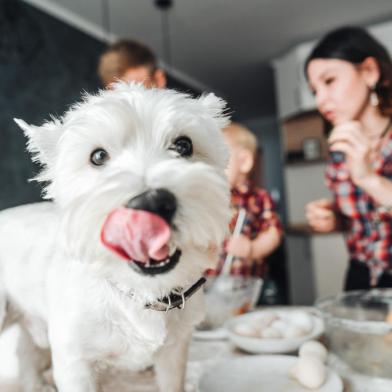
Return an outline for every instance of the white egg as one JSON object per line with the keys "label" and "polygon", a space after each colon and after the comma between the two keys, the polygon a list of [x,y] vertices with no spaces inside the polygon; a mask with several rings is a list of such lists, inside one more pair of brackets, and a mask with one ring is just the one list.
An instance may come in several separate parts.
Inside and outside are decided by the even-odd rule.
{"label": "white egg", "polygon": [[235,333],[243,336],[252,337],[260,337],[259,331],[257,326],[249,323],[240,323],[236,325],[235,324],[234,331]]}
{"label": "white egg", "polygon": [[275,339],[282,338],[282,335],[280,331],[276,329],[271,327],[268,327],[260,331],[260,334],[262,338],[271,339]]}
{"label": "white egg", "polygon": [[278,319],[274,321],[270,326],[271,327],[278,330],[282,335],[283,337],[285,330],[289,327],[289,323],[288,322],[283,320],[284,319]]}
{"label": "white egg", "polygon": [[263,315],[259,320],[259,325],[261,329],[263,329],[270,326],[274,321],[278,319],[277,315],[275,313],[271,312],[267,312],[263,314]]}
{"label": "white egg", "polygon": [[312,331],[314,326],[313,318],[307,313],[302,311],[293,311],[289,316],[290,321],[291,323],[300,327],[308,333]]}
{"label": "white egg", "polygon": [[305,336],[308,332],[303,328],[300,326],[299,326],[292,324],[288,324],[287,328],[283,331],[283,336],[288,339],[297,338]]}
{"label": "white egg", "polygon": [[327,359],[328,355],[328,351],[327,350],[322,344],[317,341],[308,341],[301,346],[299,350],[299,357],[312,356],[316,356],[321,362],[325,363]]}
{"label": "white egg", "polygon": [[312,356],[306,356],[298,359],[296,365],[291,369],[290,374],[293,377],[302,385],[307,388],[314,389],[320,388],[324,383],[326,379],[327,375],[327,369],[323,363],[316,357]]}

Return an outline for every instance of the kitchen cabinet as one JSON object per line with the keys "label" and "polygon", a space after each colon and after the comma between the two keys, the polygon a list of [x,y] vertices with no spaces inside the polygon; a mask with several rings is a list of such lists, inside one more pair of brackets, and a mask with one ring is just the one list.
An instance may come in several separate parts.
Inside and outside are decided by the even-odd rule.
{"label": "kitchen cabinet", "polygon": [[[282,141],[282,145],[284,160],[283,174],[284,178],[285,196],[285,203],[287,214],[287,221],[289,225],[299,225],[305,223],[305,207],[308,202],[319,198],[330,197],[329,191],[325,185],[324,176],[325,162],[327,155],[327,146],[326,139],[324,135],[324,127],[320,115],[316,112],[309,112],[287,120],[281,123]],[[303,152],[304,148],[304,142],[310,139],[318,141],[319,145],[319,155],[312,159],[306,159]]]}
{"label": "kitchen cabinet", "polygon": [[[348,258],[342,234],[338,233],[324,234],[315,233],[306,223],[305,210],[306,204],[314,200],[322,198],[331,198],[331,194],[325,184],[324,175],[327,150],[322,123],[317,113],[308,113],[287,120],[282,123],[282,131],[283,151],[286,158],[283,170],[285,194],[284,200],[286,208],[286,247],[288,280],[290,304],[299,305],[312,305],[317,298],[338,294],[342,289],[344,274]],[[296,161],[290,158],[294,151],[298,156],[303,146],[303,140],[310,137],[320,139],[320,159],[307,160],[300,156]]]}
{"label": "kitchen cabinet", "polygon": [[273,66],[275,73],[275,88],[277,92],[277,103],[279,118],[286,119],[298,113],[315,109],[315,100],[309,89],[304,73],[304,63],[306,58],[314,44],[314,42],[299,45],[285,55],[273,62]]}
{"label": "kitchen cabinet", "polygon": [[315,298],[320,298],[335,295],[342,292],[344,283],[345,275],[349,260],[349,256],[342,233],[333,233],[325,235],[319,234],[310,236],[310,251],[312,255],[313,278],[315,289]]}
{"label": "kitchen cabinet", "polygon": [[312,231],[309,227],[297,225],[287,229],[286,247],[287,253],[287,264],[289,280],[289,293],[290,303],[294,305],[313,305],[317,299],[335,295],[342,292],[345,274],[349,256],[341,233],[319,234]]}
{"label": "kitchen cabinet", "polygon": [[[284,159],[286,165],[311,163],[318,162],[324,162],[327,155],[328,149],[324,132],[324,124],[320,115],[315,111],[311,111],[291,118],[281,123],[283,147]],[[306,151],[306,142],[310,140],[317,142],[318,150],[311,156],[307,156]]]}

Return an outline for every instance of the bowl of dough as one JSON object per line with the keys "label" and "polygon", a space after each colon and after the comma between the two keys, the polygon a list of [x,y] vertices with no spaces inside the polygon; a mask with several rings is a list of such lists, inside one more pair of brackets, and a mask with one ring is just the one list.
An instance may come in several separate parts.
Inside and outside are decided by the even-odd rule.
{"label": "bowl of dough", "polygon": [[232,343],[239,348],[247,352],[255,354],[261,354],[268,353],[272,354],[283,353],[289,353],[297,351],[302,344],[310,340],[316,339],[322,335],[324,331],[324,322],[312,308],[287,308],[272,309],[257,311],[236,317],[226,323],[229,338]]}
{"label": "bowl of dough", "polygon": [[327,298],[321,299],[316,304],[324,319],[326,328],[325,335],[329,350],[358,374],[388,379],[392,379],[392,289],[373,289],[369,290],[351,291]]}
{"label": "bowl of dough", "polygon": [[205,297],[206,313],[205,320],[196,329],[203,331],[213,330],[222,327],[225,322],[230,318],[247,312],[254,309],[261,292],[263,281],[261,278],[234,276],[220,276],[216,278],[208,278],[205,287]]}

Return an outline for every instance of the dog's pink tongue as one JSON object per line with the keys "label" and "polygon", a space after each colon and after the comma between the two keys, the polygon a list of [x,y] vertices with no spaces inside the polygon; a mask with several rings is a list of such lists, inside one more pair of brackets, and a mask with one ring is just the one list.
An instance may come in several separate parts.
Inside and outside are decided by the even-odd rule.
{"label": "dog's pink tongue", "polygon": [[169,249],[168,243],[170,238],[170,228],[166,221],[159,216],[148,211],[123,208],[114,209],[107,217],[102,228],[101,239],[104,245],[124,257],[130,259],[141,262],[147,262],[150,258],[156,260],[163,260],[168,257]]}

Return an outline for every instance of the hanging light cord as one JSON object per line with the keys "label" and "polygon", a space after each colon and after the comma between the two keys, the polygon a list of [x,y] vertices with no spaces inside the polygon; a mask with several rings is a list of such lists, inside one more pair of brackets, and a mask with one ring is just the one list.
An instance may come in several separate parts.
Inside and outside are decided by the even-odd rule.
{"label": "hanging light cord", "polygon": [[167,65],[170,67],[172,66],[171,42],[170,37],[170,32],[169,13],[168,9],[164,9],[166,10],[161,10],[162,35],[162,41],[164,57]]}
{"label": "hanging light cord", "polygon": [[102,21],[102,26],[107,38],[107,42],[111,42],[111,34],[110,15],[109,0],[101,0]]}

